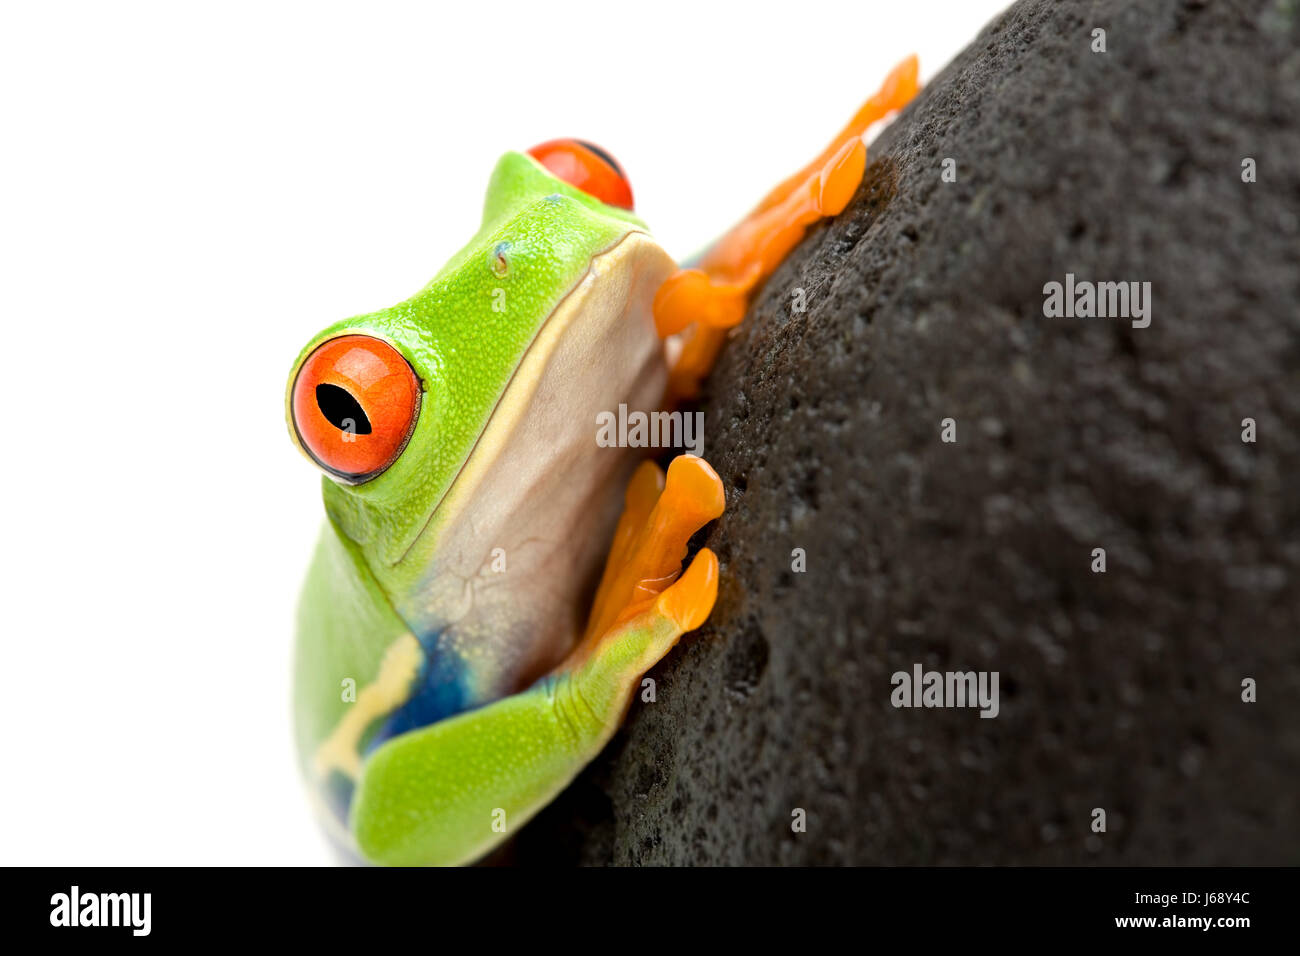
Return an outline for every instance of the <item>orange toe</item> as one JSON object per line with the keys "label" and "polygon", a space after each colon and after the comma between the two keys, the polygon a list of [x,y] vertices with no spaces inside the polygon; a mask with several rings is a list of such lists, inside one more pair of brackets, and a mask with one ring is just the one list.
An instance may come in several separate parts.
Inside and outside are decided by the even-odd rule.
{"label": "orange toe", "polygon": [[[586,630],[585,640],[596,640],[616,623],[638,613],[671,584],[679,573],[690,537],[708,522],[721,515],[725,507],[725,496],[720,478],[708,464],[698,457],[685,455],[673,459],[662,490],[649,513],[642,517],[628,510],[621,521],[615,548],[611,553]],[[631,525],[631,532],[625,532],[625,525]],[[638,503],[643,492],[637,492]]]}
{"label": "orange toe", "polygon": [[824,216],[834,216],[843,211],[854,195],[865,173],[867,153],[865,145],[857,138],[848,143],[828,161],[819,176],[819,212]]}
{"label": "orange toe", "polygon": [[589,619],[594,622],[598,620],[609,620],[618,615],[618,608],[610,612],[618,582],[619,572],[627,563],[635,547],[636,541],[664,488],[665,478],[662,469],[653,462],[646,460],[638,466],[631,479],[625,494],[624,510],[619,520],[603,574],[594,599]]}
{"label": "orange toe", "polygon": [[701,626],[708,617],[716,601],[718,585],[718,562],[715,554],[709,548],[703,548],[696,556],[682,577],[660,595],[657,601],[657,608],[661,614],[671,619],[684,631],[691,631]]}
{"label": "orange toe", "polygon": [[670,464],[664,491],[660,498],[660,505],[671,515],[674,522],[682,527],[692,526],[691,534],[704,524],[719,517],[725,509],[725,495],[721,480],[712,467],[703,459],[693,455],[686,454],[676,457]]}

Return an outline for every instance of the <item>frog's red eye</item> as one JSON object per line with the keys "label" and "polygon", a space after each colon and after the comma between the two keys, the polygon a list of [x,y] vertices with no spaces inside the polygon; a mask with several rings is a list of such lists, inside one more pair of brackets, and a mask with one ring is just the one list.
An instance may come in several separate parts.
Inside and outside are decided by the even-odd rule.
{"label": "frog's red eye", "polygon": [[349,333],[322,343],[304,361],[292,385],[291,406],[293,425],[304,449],[323,469],[347,481],[356,482],[377,476],[397,459],[410,436],[418,414],[422,386],[413,369],[400,352],[376,337]]}
{"label": "frog's red eye", "polygon": [[531,148],[528,153],[558,178],[609,205],[629,210],[633,210],[633,197],[629,181],[618,163],[609,153],[589,142],[573,139],[556,139]]}

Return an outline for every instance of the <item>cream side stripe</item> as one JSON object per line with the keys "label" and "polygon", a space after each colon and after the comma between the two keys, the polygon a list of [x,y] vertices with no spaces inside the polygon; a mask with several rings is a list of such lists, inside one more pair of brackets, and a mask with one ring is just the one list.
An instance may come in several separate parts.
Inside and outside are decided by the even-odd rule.
{"label": "cream side stripe", "polygon": [[359,748],[361,738],[372,721],[388,714],[405,702],[424,657],[422,649],[416,638],[408,632],[397,639],[385,651],[377,678],[359,691],[356,701],[350,706],[333,731],[318,747],[314,759],[314,771],[322,778],[332,770],[338,770],[355,781],[360,774],[361,764]]}

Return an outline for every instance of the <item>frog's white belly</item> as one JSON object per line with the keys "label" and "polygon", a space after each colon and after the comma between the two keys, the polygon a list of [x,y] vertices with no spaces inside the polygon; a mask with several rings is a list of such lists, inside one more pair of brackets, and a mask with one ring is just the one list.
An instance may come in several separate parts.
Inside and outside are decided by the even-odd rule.
{"label": "frog's white belly", "polygon": [[654,328],[651,307],[656,289],[677,266],[649,236],[635,231],[594,260],[587,275],[556,309],[537,336],[493,414],[492,419],[436,516],[438,555],[418,591],[399,601],[405,619],[418,632],[437,635],[436,654],[460,659],[461,682],[471,706],[515,691],[559,663],[580,634],[622,504],[628,478],[644,451],[597,445],[597,416],[626,404],[629,410],[658,410],[668,376],[663,345]]}

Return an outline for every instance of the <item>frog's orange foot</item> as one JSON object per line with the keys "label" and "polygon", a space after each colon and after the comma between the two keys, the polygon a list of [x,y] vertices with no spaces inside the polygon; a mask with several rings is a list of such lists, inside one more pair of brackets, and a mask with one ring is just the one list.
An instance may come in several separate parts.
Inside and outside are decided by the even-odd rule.
{"label": "frog's orange foot", "polygon": [[[690,537],[708,522],[722,515],[725,505],[724,489],[715,471],[701,458],[684,454],[671,462],[666,479],[661,469],[652,462],[644,462],[635,473],[626,492],[624,512],[620,520],[580,650],[591,651],[603,636],[624,622],[653,607],[659,613],[675,620],[684,631],[698,627],[710,612],[716,592],[716,557],[701,551],[691,569],[704,558],[702,569],[677,581]],[[704,568],[711,565],[714,570],[710,575]]]}
{"label": "frog's orange foot", "polygon": [[850,121],[821,153],[803,169],[789,177],[772,190],[758,206],[756,212],[761,212],[782,202],[812,175],[827,168],[833,157],[854,140],[860,140],[873,123],[906,106],[919,91],[919,60],[913,55],[906,58],[892,70],[876,93],[866,101]]}
{"label": "frog's orange foot", "polygon": [[778,205],[752,215],[724,237],[704,258],[703,268],[679,269],[659,287],[652,307],[659,337],[663,338],[679,333],[693,323],[713,329],[728,329],[742,322],[752,289],[778,267],[811,224],[822,218],[839,214],[851,200],[865,171],[866,151],[860,140],[852,140],[833,153],[822,168],[814,171]]}
{"label": "frog's orange foot", "polygon": [[748,301],[749,284],[723,281],[712,277],[702,269],[680,269],[671,275],[658,289],[653,304],[653,313],[658,334],[663,339],[682,331],[695,321],[709,327],[724,329],[738,324],[743,319]]}
{"label": "frog's orange foot", "polygon": [[872,123],[905,106],[918,91],[918,61],[913,55],[894,69],[879,90],[814,161],[771,191],[748,217],[726,234],[701,258],[698,268],[681,270],[669,277],[657,292],[652,309],[660,337],[687,333],[678,361],[670,373],[668,403],[694,396],[720,351],[726,330],[742,322],[754,289],[778,268],[815,221],[841,213],[851,200],[864,176],[867,154],[861,137]]}

